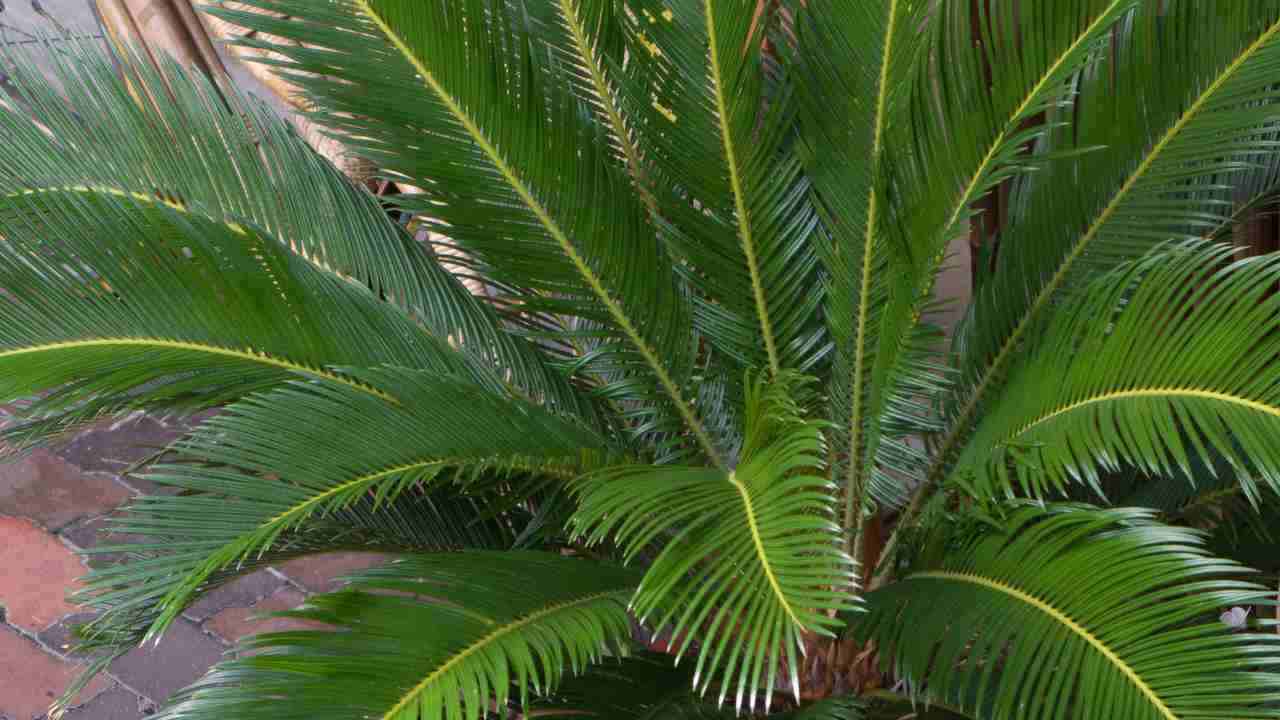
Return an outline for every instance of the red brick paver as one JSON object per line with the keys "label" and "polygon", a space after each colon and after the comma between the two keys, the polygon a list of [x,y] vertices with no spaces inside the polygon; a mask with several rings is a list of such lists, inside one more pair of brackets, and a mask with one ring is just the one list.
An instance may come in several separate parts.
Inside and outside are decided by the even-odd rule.
{"label": "red brick paver", "polygon": [[305,595],[291,588],[285,588],[249,607],[235,607],[224,610],[207,621],[206,628],[228,642],[233,644],[248,636],[262,633],[317,629],[327,629],[331,626],[319,623],[282,618],[262,617],[265,615],[292,609],[302,604],[305,600]]}
{"label": "red brick paver", "polygon": [[282,563],[280,570],[312,592],[333,592],[344,585],[339,579],[344,576],[388,562],[395,556],[378,553],[360,552],[342,552],[306,556]]}
{"label": "red brick paver", "polygon": [[186,616],[198,622],[205,622],[211,617],[229,608],[246,607],[253,605],[286,585],[285,581],[265,568],[238,578],[224,585],[207,592],[184,612]]}
{"label": "red brick paver", "polygon": [[[52,702],[61,694],[80,671],[79,667],[49,654],[33,642],[9,628],[0,625],[0,715],[15,720],[32,720],[43,716]],[[79,694],[74,703],[82,704],[95,696],[112,684],[105,678],[99,676]]]}
{"label": "red brick paver", "polygon": [[32,633],[39,632],[64,616],[74,613],[77,608],[65,599],[69,592],[79,587],[79,579],[86,571],[86,567],[71,549],[28,519],[0,516],[0,605],[4,605],[7,623]]}

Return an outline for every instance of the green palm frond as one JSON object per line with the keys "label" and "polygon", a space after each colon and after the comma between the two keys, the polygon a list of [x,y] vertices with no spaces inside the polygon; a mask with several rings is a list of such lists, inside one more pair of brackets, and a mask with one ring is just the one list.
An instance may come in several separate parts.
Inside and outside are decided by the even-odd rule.
{"label": "green palm frond", "polygon": [[[834,437],[831,450],[836,477],[846,486],[845,525],[860,523],[860,507],[868,491],[881,502],[895,503],[898,480],[888,480],[878,472],[892,462],[891,450],[883,453],[880,438],[885,383],[872,381],[881,342],[896,346],[904,337],[880,334],[889,324],[885,315],[890,289],[892,248],[886,219],[889,201],[883,170],[889,126],[911,96],[910,68],[916,52],[922,8],[907,2],[870,3],[844,2],[795,9],[795,39],[790,63],[795,80],[800,132],[799,152],[813,186],[812,194],[824,227],[816,237],[825,273],[824,321],[832,344],[830,399]],[[833,112],[832,99],[838,98],[839,110]]]}
{"label": "green palm frond", "polygon": [[[820,423],[803,420],[791,394],[799,387],[795,380],[761,378],[748,383],[746,438],[739,463],[733,470],[666,466],[622,466],[593,473],[573,482],[580,506],[574,521],[591,544],[609,537],[621,546],[629,562],[656,545],[658,550],[631,605],[639,617],[657,631],[672,630],[679,653],[697,652],[696,677],[700,689],[719,683],[719,703],[732,693],[736,707],[755,708],[762,693],[766,710],[775,685],[785,685],[798,694],[798,653],[803,633],[829,634],[838,623],[827,611],[853,608],[853,565],[841,549],[830,483],[819,474],[823,447]],[[784,683],[777,678],[782,661],[790,674]]]}
{"label": "green palm frond", "polygon": [[1035,494],[1075,480],[1097,485],[1100,469],[1118,470],[1123,462],[1152,475],[1192,476],[1191,457],[1210,464],[1218,454],[1233,468],[1248,497],[1258,497],[1256,479],[1273,488],[1280,487],[1280,458],[1270,438],[1280,429],[1280,391],[1274,381],[1280,299],[1271,292],[1280,277],[1280,257],[1268,256],[1229,263],[1233,250],[1228,246],[1194,243],[1161,250],[1095,281],[1047,324],[1036,350],[1010,372],[1005,393],[989,404],[956,471],[963,481],[971,470],[975,486],[984,494],[1012,488]]}
{"label": "green palm frond", "polygon": [[[927,269],[935,267],[948,244],[967,231],[973,203],[1006,182],[1047,159],[1043,156],[1029,159],[1025,153],[1027,146],[1055,128],[1055,124],[1034,122],[1038,114],[1071,108],[1078,73],[1097,62],[1115,27],[1142,3],[1138,0],[1045,0],[1035,6],[1036,32],[1017,26],[1018,0],[997,0],[972,7],[960,2],[942,3],[922,31],[927,33],[928,58],[910,69],[937,78],[918,77],[909,111],[913,122],[891,139],[903,156],[894,158],[895,176],[912,179],[915,193],[900,200],[903,210],[919,212],[921,217],[913,220],[909,251],[912,261]],[[1055,116],[1053,122],[1069,122],[1071,118]]]}
{"label": "green palm frond", "polygon": [[585,323],[573,332],[581,352],[606,368],[595,380],[626,388],[628,395],[659,415],[660,432],[691,428],[703,455],[719,457],[689,401],[686,385],[693,366],[688,304],[677,286],[672,261],[655,236],[647,211],[605,145],[592,142],[598,130],[575,96],[534,58],[539,37],[526,28],[518,4],[495,0],[432,4],[401,0],[345,0],[326,4],[293,0],[262,0],[242,4],[285,14],[288,20],[260,13],[218,9],[223,18],[279,37],[279,42],[243,41],[279,53],[280,72],[297,83],[318,109],[313,117],[392,177],[422,187],[424,194],[396,199],[465,252],[477,273],[512,292],[506,299],[516,311],[549,316],[573,316]]}
{"label": "green palm frond", "polygon": [[501,379],[422,330],[406,313],[378,300],[365,289],[318,269],[250,226],[214,222],[133,197],[78,195],[33,200],[44,214],[37,226],[11,214],[0,218],[0,272],[6,291],[0,306],[0,392],[15,398],[57,388],[26,412],[37,421],[53,413],[89,414],[149,406],[192,408],[221,404],[298,377],[337,382],[372,397],[389,398],[388,394],[333,368],[338,365],[363,366],[391,363],[469,377],[498,394],[507,392]]}
{"label": "green palm frond", "polygon": [[[289,533],[370,498],[373,512],[411,487],[427,487],[452,478],[462,482],[479,471],[564,479],[580,472],[585,458],[602,450],[599,439],[537,407],[499,398],[462,380],[416,371],[388,369],[350,372],[364,384],[384,389],[394,403],[335,383],[299,385],[240,401],[171,448],[182,462],[158,465],[142,477],[157,483],[186,489],[196,494],[140,498],[123,530],[159,540],[183,526],[202,528],[183,539],[181,549],[141,564],[150,582],[139,582],[131,566],[97,575],[89,586],[113,594],[123,575],[132,578],[138,593],[155,598],[157,583],[167,588],[149,635],[158,635],[194,598],[212,574],[259,556]],[[475,522],[479,515],[458,520]]]}
{"label": "green palm frond", "polygon": [[[905,497],[904,486],[919,482],[927,463],[905,449],[904,434],[939,431],[927,398],[942,394],[947,376],[936,356],[937,334],[921,323],[946,246],[967,229],[971,203],[1023,168],[1016,157],[1043,129],[1022,127],[1046,106],[1064,101],[1063,86],[1086,61],[1106,30],[1136,4],[1129,0],[1085,3],[1055,2],[1036,6],[1045,31],[1017,37],[987,38],[985,58],[969,51],[979,23],[1016,14],[1011,3],[986,4],[976,17],[964,3],[946,3],[934,11],[920,3],[851,3],[798,9],[801,108],[810,131],[810,165],[825,205],[846,202],[827,214],[841,244],[860,246],[851,239],[865,238],[861,273],[836,261],[849,252],[827,253],[826,264],[832,273],[830,318],[837,341],[835,384],[853,380],[851,388],[831,393],[838,424],[864,461],[847,464],[853,499],[865,485],[879,501],[896,506]],[[847,112],[831,112],[832,86],[846,88]],[[870,163],[855,155],[869,146],[876,157]],[[882,226],[866,226],[866,204]],[[923,71],[935,74],[941,84],[914,76]],[[885,164],[886,178],[876,178],[876,163]],[[875,185],[893,181],[894,192]],[[988,67],[1008,68],[993,76]],[[843,440],[832,449],[846,453]]]}
{"label": "green palm frond", "polygon": [[595,131],[612,148],[615,162],[624,169],[646,209],[656,238],[662,223],[662,210],[655,195],[651,154],[647,133],[653,131],[642,123],[640,108],[649,101],[640,92],[644,83],[635,63],[628,62],[626,21],[614,0],[555,0],[545,3],[526,3],[521,7],[530,15],[538,39],[545,44],[549,72],[556,73],[595,118]]}
{"label": "green palm frond", "polygon": [[1047,122],[1055,129],[1040,138],[1037,155],[1059,156],[1043,163],[1016,188],[1009,228],[1002,233],[995,274],[974,302],[974,321],[964,339],[963,384],[941,461],[953,460],[952,451],[962,447],[985,402],[1058,300],[1096,272],[1136,258],[1169,239],[1200,236],[1230,214],[1230,190],[1222,182],[1249,167],[1246,161],[1273,149],[1263,127],[1280,117],[1274,78],[1280,63],[1280,6],[1270,0],[1251,0],[1229,5],[1183,2],[1144,5],[1072,87],[1078,100],[1068,108],[1051,108]]}
{"label": "green palm frond", "polygon": [[311,719],[364,717],[397,720],[478,718],[492,708],[506,708],[509,698],[526,707],[533,696],[553,692],[568,669],[578,673],[605,655],[626,652],[631,629],[624,606],[638,579],[630,570],[538,552],[474,552],[412,556],[355,576],[345,591],[312,597],[304,606],[281,616],[329,624],[333,629],[262,634],[242,643],[241,649],[255,654],[216,666],[207,677],[180,693],[158,719],[238,718]]}
{"label": "green palm frond", "polygon": [[857,631],[875,640],[895,670],[927,695],[987,718],[1040,717],[1117,718],[1268,717],[1267,704],[1280,700],[1280,676],[1264,671],[1279,642],[1274,632],[1232,632],[1217,619],[1225,608],[1266,600],[1266,589],[1237,579],[1245,568],[1207,555],[1199,534],[1154,523],[1150,512],[1139,510],[1098,510],[1080,506],[1024,507],[1013,509],[1003,521],[951,536],[945,560],[916,565],[896,583],[866,595],[868,613]]}
{"label": "green palm frond", "polygon": [[[1074,77],[1096,57],[1110,30],[1139,3],[1134,0],[1047,1],[1037,4],[1038,31],[1028,33],[1008,20],[1020,14],[1017,0],[999,0],[972,7],[959,2],[943,3],[924,20],[919,20],[923,57],[905,70],[917,75],[909,85],[914,91],[887,141],[889,175],[899,193],[885,211],[893,214],[896,232],[887,248],[895,253],[899,270],[883,315],[881,335],[888,338],[876,356],[873,405],[892,417],[909,419],[905,432],[932,433],[946,429],[936,422],[936,409],[916,398],[938,398],[951,386],[954,370],[936,358],[920,318],[927,317],[939,269],[947,262],[948,249],[965,238],[975,217],[974,203],[1036,165],[1025,156],[1025,148],[1054,125],[1036,122],[1037,114],[1056,107],[1070,107]],[[895,476],[925,483],[929,463],[897,463]]]}
{"label": "green palm frond", "polygon": [[[1165,522],[1209,530],[1230,519],[1227,524],[1256,522],[1257,512],[1271,502],[1271,493],[1265,492],[1263,498],[1250,498],[1245,486],[1253,487],[1257,481],[1239,479],[1228,459],[1211,452],[1211,458],[1189,457],[1189,466],[1185,475],[1181,472],[1166,476],[1151,475],[1136,467],[1125,465],[1119,469],[1100,473],[1099,482],[1103,501],[1112,506],[1145,508],[1157,511]],[[1083,486],[1068,489],[1067,495],[1070,499],[1093,503],[1101,502],[1097,489]]]}
{"label": "green palm frond", "polygon": [[762,55],[763,40],[774,22],[771,10],[757,16],[734,0],[646,0],[629,4],[625,27],[629,57],[643,83],[630,90],[636,126],[641,127],[652,175],[664,181],[657,198],[664,219],[663,238],[685,265],[681,271],[695,291],[695,326],[720,353],[731,377],[740,377],[745,368],[767,367],[775,373],[784,368],[806,371],[821,360],[826,344],[816,313],[820,303],[817,261],[811,242],[817,219],[807,195],[808,181],[798,160],[787,149],[790,138],[790,88],[780,68]]}
{"label": "green palm frond", "polygon": [[[321,516],[314,516],[297,528],[282,532],[270,546],[236,563],[209,574],[191,596],[191,602],[253,571],[307,555],[338,551],[399,553],[469,549],[508,549],[515,541],[511,517],[493,517],[485,511],[489,497],[474,492],[466,495],[447,487],[409,488],[396,497],[377,502],[369,495]],[[57,702],[68,706],[84,685],[109,667],[111,662],[141,646],[163,613],[166,601],[193,568],[203,565],[209,544],[198,538],[192,538],[190,528],[146,519],[145,510],[139,526],[134,527],[128,514],[111,524],[114,532],[139,534],[141,541],[114,545],[111,536],[87,553],[91,561],[99,553],[120,553],[126,557],[126,563],[94,568],[85,579],[85,587],[72,597],[97,616],[79,630],[75,653],[95,658]]]}
{"label": "green palm frond", "polygon": [[588,413],[586,402],[526,344],[501,331],[496,314],[484,306],[402,229],[394,226],[371,195],[355,187],[260,102],[214,87],[201,76],[186,74],[167,62],[159,68],[133,55],[109,56],[74,41],[53,56],[52,82],[26,52],[8,52],[4,57],[11,92],[20,94],[37,118],[20,113],[0,113],[0,141],[8,150],[0,160],[0,231],[25,237],[57,235],[63,243],[95,243],[117,235],[122,212],[167,208],[174,216],[202,227],[225,227],[235,235],[248,233],[294,252],[320,271],[363,284],[379,297],[399,305],[438,338],[450,338],[481,367],[499,366],[514,386],[568,412]]}

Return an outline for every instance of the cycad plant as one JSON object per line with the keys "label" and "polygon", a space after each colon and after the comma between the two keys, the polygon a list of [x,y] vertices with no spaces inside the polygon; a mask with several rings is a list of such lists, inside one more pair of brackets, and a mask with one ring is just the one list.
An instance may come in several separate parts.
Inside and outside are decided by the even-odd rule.
{"label": "cycad plant", "polygon": [[[56,55],[51,77],[13,54],[7,108],[0,117],[0,387],[5,398],[34,398],[6,439],[15,448],[51,441],[99,417],[143,410],[210,418],[136,473],[177,491],[139,499],[117,529],[144,537],[125,563],[93,571],[83,598],[101,614],[82,631],[97,666],[161,633],[195,598],[242,573],[304,553],[373,548],[400,557],[287,614],[331,628],[259,635],[160,711],[165,720],[560,718],[659,718],[771,713],[797,718],[919,717],[1140,719],[1280,718],[1280,637],[1268,623],[1270,591],[1228,557],[1267,518],[1280,478],[1280,257],[1240,257],[1224,240],[1280,188],[1280,0],[429,0],[244,0],[213,11],[258,33],[243,40],[303,90],[318,121],[405,191],[385,206],[334,170],[261,105],[178,70],[86,48]],[[948,246],[968,234],[980,200],[998,190],[1009,198],[998,236],[988,238],[969,309],[949,340],[928,323]]]}

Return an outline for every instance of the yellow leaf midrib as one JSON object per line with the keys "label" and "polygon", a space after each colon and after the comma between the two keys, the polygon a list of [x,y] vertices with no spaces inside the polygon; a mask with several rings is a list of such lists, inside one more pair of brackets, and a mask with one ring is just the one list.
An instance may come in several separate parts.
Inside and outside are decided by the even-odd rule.
{"label": "yellow leaf midrib", "polygon": [[60,350],[99,347],[150,347],[160,349],[181,350],[223,356],[275,367],[342,384],[391,402],[396,402],[392,396],[382,391],[349,378],[324,370],[307,366],[251,348],[240,350],[219,345],[152,337],[102,337],[94,338],[51,342],[0,351],[0,359]]}
{"label": "yellow leaf midrib", "polygon": [[633,141],[622,115],[604,69],[592,49],[583,23],[580,17],[574,0],[557,0],[575,46],[583,62],[587,66],[593,87],[599,102],[598,110],[603,113],[622,149],[634,185],[652,220],[656,221],[660,214],[657,201],[646,185],[647,179],[638,148]]}
{"label": "yellow leaf midrib", "polygon": [[[180,201],[170,200],[140,192],[101,184],[85,185],[66,185],[31,188],[1,196],[7,199],[41,194],[64,193],[98,194],[131,199],[136,201],[165,207],[183,215],[204,220],[224,227],[234,234],[243,237],[249,235],[249,231],[243,224],[235,222],[208,212],[201,212],[191,205]],[[345,282],[363,285],[345,273],[329,265],[322,259],[306,251],[302,245],[287,238],[275,238],[285,247],[312,266],[336,277]],[[265,231],[259,226],[255,225],[255,232],[260,233]]]}
{"label": "yellow leaf midrib", "polygon": [[976,188],[994,160],[1001,146],[1013,128],[1013,124],[1018,121],[1048,84],[1049,79],[1057,72],[1071,55],[1099,28],[1101,23],[1125,0],[1112,0],[1109,6],[1101,12],[1069,46],[1051,64],[1011,114],[989,147],[987,152],[977,168],[970,178],[958,199],[949,218],[946,228],[954,226],[960,215],[971,202]]}
{"label": "yellow leaf midrib", "polygon": [[861,272],[855,334],[853,380],[851,387],[850,435],[844,520],[848,541],[848,548],[856,557],[860,555],[861,513],[860,507],[864,493],[862,477],[863,469],[862,445],[863,403],[864,398],[863,385],[866,372],[866,340],[870,311],[870,288],[879,209],[879,199],[876,186],[883,143],[884,118],[888,92],[887,83],[896,29],[898,0],[891,0],[879,72],[873,131],[872,154],[870,162],[872,170],[872,182],[869,190],[867,219],[864,234]]}
{"label": "yellow leaf midrib", "polygon": [[1269,404],[1236,394],[1204,389],[1180,387],[1157,387],[1135,388],[1101,393],[1061,406],[1026,423],[1006,439],[1006,443],[1014,440],[1034,428],[1055,418],[1095,404],[1135,398],[1161,398],[1165,399],[1184,398],[1212,400],[1246,408],[1280,418],[1280,406]]}
{"label": "yellow leaf midrib", "polygon": [[718,42],[718,33],[710,0],[704,0],[704,15],[709,44],[709,69],[711,76],[719,133],[721,137],[735,208],[739,239],[742,247],[751,283],[753,296],[771,371],[775,376],[780,370],[780,363],[763,287],[756,250],[736,146],[732,136]]}
{"label": "yellow leaf midrib", "polygon": [[611,597],[616,597],[623,602],[630,597],[635,588],[605,591],[594,593],[572,600],[552,605],[516,619],[497,628],[466,646],[430,673],[419,683],[403,695],[399,701],[382,716],[382,720],[397,720],[401,717],[400,713],[433,683],[468,657],[490,645],[498,639],[539,621],[548,616],[578,607],[592,604]]}
{"label": "yellow leaf midrib", "polygon": [[[197,215],[190,207],[183,203],[121,188],[103,185],[66,185],[32,188],[3,195],[5,199],[55,193],[74,193],[107,195],[130,199],[155,205],[160,205],[185,215]],[[224,226],[237,235],[244,235],[248,232],[242,225],[222,219],[201,215],[205,219]]]}
{"label": "yellow leaf midrib", "polygon": [[944,468],[948,457],[966,431],[983,397],[994,381],[1003,371],[1015,348],[1030,326],[1033,319],[1065,281],[1072,266],[1136,185],[1149,170],[1164,150],[1202,109],[1231,76],[1280,32],[1280,20],[1270,26],[1211,82],[1184,111],[1173,125],[1165,132],[1068,254],[1048,283],[1042,288],[984,372],[977,386],[962,408],[940,446],[940,450],[926,477],[925,486],[929,485]]}
{"label": "yellow leaf midrib", "polygon": [[934,579],[973,584],[1005,594],[1033,607],[1052,618],[1085,641],[1097,651],[1131,682],[1165,720],[1180,720],[1137,671],[1099,638],[1058,608],[1012,585],[976,574],[951,571],[928,571],[909,575],[905,580],[920,579]]}
{"label": "yellow leaf midrib", "polygon": [[498,457],[486,458],[465,457],[443,458],[435,458],[403,464],[359,476],[308,498],[279,513],[261,524],[255,532],[260,532],[278,524],[291,517],[299,515],[331,498],[365,484],[372,483],[389,476],[435,466],[445,467],[482,466],[486,463],[501,464],[505,468],[517,468],[528,471],[537,471],[567,479],[575,476],[573,472],[534,463],[519,463],[509,460],[500,461]]}
{"label": "yellow leaf midrib", "polygon": [[618,302],[610,293],[559,225],[472,118],[400,36],[372,6],[370,0],[355,0],[355,5],[406,60],[430,92],[435,95],[467,133],[558,246],[653,372],[708,458],[719,466],[722,462],[709,436],[655,351],[644,338]]}
{"label": "yellow leaf midrib", "polygon": [[744,507],[744,511],[755,552],[771,589],[785,613],[794,624],[800,628],[805,627],[793,609],[774,571],[763,541],[756,517],[753,501],[748,490],[742,482],[737,479],[736,472],[730,471],[727,476],[727,482],[737,491]]}
{"label": "yellow leaf midrib", "polygon": [[[496,458],[453,457],[449,458],[434,457],[429,459],[406,463],[365,474],[343,482],[322,492],[305,498],[257,525],[252,531],[238,533],[236,541],[225,543],[202,564],[202,569],[196,577],[188,577],[184,583],[170,592],[162,602],[169,607],[178,607],[177,603],[185,604],[186,600],[211,573],[223,568],[254,549],[245,550],[242,544],[246,542],[260,544],[262,538],[273,537],[288,526],[281,527],[287,521],[305,519],[306,514],[318,506],[341,494],[390,476],[434,466],[476,466],[488,462],[496,462]],[[567,470],[525,462],[520,469],[537,470],[563,478],[571,478],[575,474]],[[503,467],[512,467],[516,464],[508,461]]]}

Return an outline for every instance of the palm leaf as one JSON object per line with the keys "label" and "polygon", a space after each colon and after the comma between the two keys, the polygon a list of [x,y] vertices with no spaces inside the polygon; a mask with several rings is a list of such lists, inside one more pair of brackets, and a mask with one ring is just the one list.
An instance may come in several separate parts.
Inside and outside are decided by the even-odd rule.
{"label": "palm leaf", "polygon": [[221,404],[299,377],[340,383],[376,398],[389,395],[332,368],[336,365],[367,366],[391,363],[465,376],[502,395],[507,392],[502,380],[423,331],[406,313],[376,299],[366,290],[318,269],[250,226],[214,222],[131,197],[79,195],[34,199],[42,215],[34,226],[10,204],[0,215],[0,228],[7,240],[0,250],[0,326],[0,394],[17,398],[56,388],[27,411],[38,421],[56,414],[86,415],[144,407],[198,408]]}
{"label": "palm leaf", "polygon": [[1266,667],[1278,641],[1275,633],[1229,632],[1216,617],[1223,608],[1264,600],[1266,589],[1236,579],[1245,568],[1207,555],[1199,534],[1154,523],[1150,512],[1139,510],[1098,510],[1080,506],[1022,507],[1012,510],[1004,520],[976,531],[938,528],[940,541],[952,551],[941,561],[920,563],[897,582],[867,595],[868,612],[858,632],[875,641],[896,672],[924,693],[983,717],[1171,718],[1268,716],[1266,705],[1280,699],[1280,677],[1252,667]]}
{"label": "palm leaf", "polygon": [[[73,42],[54,56],[52,73],[43,72],[24,51],[7,53],[12,92],[20,93],[40,120],[16,111],[0,114],[0,142],[10,149],[0,161],[0,204],[10,233],[16,223],[31,223],[21,231],[52,233],[53,214],[72,214],[78,237],[102,238],[115,217],[89,215],[85,204],[124,197],[142,206],[161,205],[201,223],[249,229],[308,260],[317,269],[365,284],[375,295],[398,304],[439,338],[449,337],[480,366],[499,366],[514,386],[570,412],[588,412],[587,404],[533,350],[501,330],[495,313],[478,302],[415,241],[391,223],[375,200],[354,186],[260,102],[225,90],[219,92],[199,74],[190,75],[167,61],[159,67],[131,55],[112,55],[94,46]],[[150,99],[139,103],[137,93]]]}
{"label": "palm leaf", "polygon": [[642,125],[638,104],[643,104],[643,78],[636,63],[628,63],[625,17],[613,0],[556,0],[546,3],[527,3],[522,7],[531,15],[531,23],[547,50],[549,70],[572,90],[587,111],[595,117],[596,131],[613,150],[615,162],[625,170],[647,211],[655,238],[660,237],[662,214],[653,186],[651,141],[645,136],[653,130]]}
{"label": "palm leaf", "polygon": [[1270,256],[1229,263],[1232,248],[1195,243],[1158,252],[1098,279],[1048,323],[1036,351],[1010,372],[1006,393],[990,404],[956,470],[961,479],[972,469],[975,484],[983,493],[1014,488],[1034,493],[1075,480],[1097,485],[1100,471],[1129,464],[1149,475],[1194,477],[1193,458],[1210,468],[1218,455],[1230,466],[1249,498],[1259,496],[1255,478],[1273,488],[1280,487],[1280,457],[1269,439],[1280,427],[1280,396],[1275,385],[1277,302],[1271,291],[1280,276],[1280,257]]}
{"label": "palm leaf", "polygon": [[598,471],[573,483],[581,506],[575,518],[581,534],[592,544],[611,537],[631,560],[655,545],[659,548],[631,605],[642,620],[660,631],[670,628],[682,656],[698,637],[696,678],[703,691],[714,681],[720,684],[719,703],[734,692],[736,707],[755,708],[762,693],[766,710],[783,660],[789,674],[786,684],[798,694],[798,652],[804,632],[828,633],[837,622],[826,611],[852,608],[853,564],[841,550],[837,526],[831,521],[833,499],[828,482],[817,473],[823,448],[820,426],[800,419],[798,404],[788,395],[798,387],[793,382],[758,379],[748,385],[746,439],[740,463],[731,471],[689,467],[624,466]]}
{"label": "palm leaf", "polygon": [[[378,503],[370,494],[280,534],[270,546],[237,563],[209,574],[190,596],[187,604],[246,574],[296,558],[318,553],[344,551],[394,553],[472,549],[506,549],[515,541],[511,516],[494,517],[486,512],[487,495],[473,492],[464,497],[451,487],[413,488]],[[147,539],[127,544],[112,544],[110,538],[85,554],[120,553],[127,559],[123,564],[94,568],[73,599],[97,614],[93,620],[78,629],[75,654],[94,658],[57,702],[68,706],[84,686],[117,659],[141,645],[164,612],[164,603],[186,577],[185,572],[206,562],[208,542],[191,536],[191,526],[164,525],[144,516],[139,527],[133,526],[129,514],[112,523],[112,532],[136,533]]]}
{"label": "palm leaf", "polygon": [[[1222,182],[1249,167],[1247,160],[1271,149],[1263,127],[1278,118],[1274,72],[1280,60],[1280,5],[1262,0],[1221,6],[1189,2],[1171,3],[1167,11],[1149,3],[1125,25],[1113,44],[1074,84],[1077,100],[1071,108],[1051,112],[1048,123],[1070,122],[1041,137],[1038,154],[1058,155],[1019,185],[1008,230],[1003,233],[996,272],[975,301],[962,364],[964,380],[940,462],[953,461],[987,400],[1056,301],[1090,275],[1138,257],[1170,238],[1197,236],[1216,226],[1229,211],[1229,194]],[[1079,191],[1065,196],[1060,190],[1064,182]]]}
{"label": "palm leaf", "polygon": [[696,291],[695,326],[732,366],[728,374],[739,378],[744,369],[755,367],[809,371],[826,352],[825,334],[815,320],[821,297],[812,239],[817,220],[802,167],[788,147],[792,122],[790,92],[785,75],[762,52],[763,39],[774,23],[769,13],[758,17],[733,0],[644,1],[632,4],[625,25],[629,58],[640,81],[631,103],[655,176],[664,181],[658,198],[665,222],[664,237],[687,266],[684,277]]}
{"label": "palm leaf", "polygon": [[280,42],[243,41],[279,53],[279,72],[299,85],[318,109],[314,117],[392,177],[422,187],[423,195],[398,197],[404,208],[421,214],[421,221],[458,244],[486,279],[513,292],[508,299],[519,312],[581,318],[579,353],[608,358],[605,378],[660,416],[660,430],[671,433],[683,425],[692,430],[704,455],[718,457],[683,389],[692,366],[687,303],[678,291],[672,261],[655,238],[645,208],[605,147],[585,141],[598,131],[575,97],[531,55],[540,38],[527,31],[519,3],[491,0],[426,5],[402,0],[350,0],[320,4],[295,0],[260,0],[243,5],[284,13],[288,21],[264,13],[216,10],[222,18],[279,37]]}
{"label": "palm leaf", "polygon": [[1016,0],[997,0],[974,6],[961,2],[944,3],[923,27],[925,57],[909,70],[927,77],[916,77],[906,111],[911,119],[891,141],[902,156],[893,158],[894,176],[915,181],[901,209],[920,213],[912,225],[910,260],[927,270],[935,269],[946,246],[967,231],[973,204],[998,186],[1050,158],[1025,156],[1028,145],[1053,130],[1056,124],[1035,121],[1039,114],[1056,110],[1054,122],[1070,122],[1070,117],[1058,117],[1073,104],[1077,75],[1098,60],[1117,23],[1129,17],[1141,3],[1135,0],[1046,0],[1035,7],[1036,31],[1018,26],[1019,6]]}
{"label": "palm leaf", "polygon": [[[1128,0],[1049,2],[1037,5],[1038,31],[1017,34],[1005,23],[1002,37],[990,37],[991,19],[1018,17],[1014,2],[984,3],[975,15],[968,3],[942,3],[936,10],[914,3],[824,5],[799,11],[801,75],[812,170],[838,244],[826,256],[832,275],[830,324],[838,338],[833,396],[838,428],[849,428],[832,450],[865,460],[847,463],[850,501],[866,486],[881,503],[900,504],[908,479],[918,483],[927,464],[903,450],[903,436],[939,430],[930,403],[919,399],[940,396],[949,379],[936,358],[937,332],[920,322],[928,313],[935,278],[949,244],[967,230],[971,204],[1025,167],[1017,159],[1024,146],[1044,129],[1023,126],[1048,105],[1066,101],[1062,86],[1087,60],[1106,30],[1136,4]],[[969,50],[980,26],[988,28],[981,54]],[[848,105],[844,112],[831,112],[832,86]],[[859,154],[869,147],[881,168],[871,169]],[[893,183],[893,193],[876,184]]]}
{"label": "palm leaf", "polygon": [[305,606],[280,616],[332,624],[334,631],[296,631],[259,635],[242,643],[241,650],[255,652],[253,656],[219,664],[202,680],[182,692],[156,718],[310,719],[368,717],[396,720],[477,718],[492,707],[505,708],[514,685],[517,702],[526,707],[532,695],[553,692],[567,668],[578,672],[605,654],[625,651],[631,633],[624,602],[634,590],[636,579],[631,572],[603,564],[531,552],[467,552],[409,557],[354,577],[348,590],[312,597]]}
{"label": "palm leaf", "polygon": [[142,582],[132,566],[97,575],[90,584],[111,593],[125,575],[133,580],[138,593],[154,598],[158,582],[167,588],[149,635],[158,635],[190,603],[212,574],[261,555],[292,530],[370,498],[374,509],[413,486],[427,486],[460,473],[492,470],[538,477],[572,477],[587,453],[600,450],[599,439],[535,406],[503,400],[463,381],[420,371],[386,369],[351,373],[365,383],[382,388],[397,401],[392,402],[338,385],[298,385],[241,401],[171,448],[182,462],[157,465],[142,477],[159,484],[183,488],[197,494],[141,498],[123,531],[161,540],[179,528],[190,528],[180,550],[139,566],[151,582]]}
{"label": "palm leaf", "polygon": [[[921,8],[906,2],[871,3],[849,2],[796,9],[794,52],[788,58],[795,79],[800,131],[799,149],[824,230],[817,235],[826,278],[823,318],[834,349],[829,392],[835,433],[831,464],[847,487],[844,523],[856,536],[869,483],[875,476],[874,465],[862,459],[878,455],[878,407],[870,407],[872,374],[889,287],[890,242],[886,236],[886,192],[883,169],[888,128],[911,93],[909,83]],[[892,501],[892,483],[870,482],[871,492],[879,499]],[[832,98],[839,98],[842,107],[833,113]],[[897,344],[898,336],[883,341]]]}

